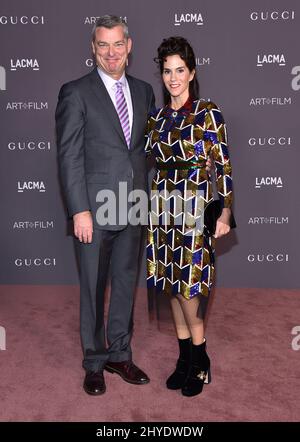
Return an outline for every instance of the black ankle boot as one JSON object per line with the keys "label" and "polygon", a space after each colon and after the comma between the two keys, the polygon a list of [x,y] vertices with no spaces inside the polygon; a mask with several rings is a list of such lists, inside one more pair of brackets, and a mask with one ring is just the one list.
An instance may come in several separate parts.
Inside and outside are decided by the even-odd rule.
{"label": "black ankle boot", "polygon": [[176,368],[175,370],[166,381],[166,385],[168,389],[176,390],[182,388],[185,382],[189,369],[191,357],[191,337],[186,339],[178,339],[179,347],[179,357],[177,361]]}
{"label": "black ankle boot", "polygon": [[191,364],[189,372],[185,383],[182,388],[182,394],[185,396],[194,396],[201,393],[203,388],[204,383],[211,383],[210,368],[210,360],[206,352],[206,339],[202,344],[198,345],[192,344],[192,351]]}

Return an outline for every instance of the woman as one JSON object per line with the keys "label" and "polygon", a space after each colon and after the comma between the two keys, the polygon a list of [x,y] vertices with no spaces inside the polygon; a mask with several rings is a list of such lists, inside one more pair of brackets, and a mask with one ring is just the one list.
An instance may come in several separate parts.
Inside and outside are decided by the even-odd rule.
{"label": "woman", "polygon": [[[231,167],[228,155],[226,128],[221,112],[213,102],[198,99],[198,84],[195,72],[196,66],[194,52],[188,41],[181,37],[171,37],[162,41],[158,49],[158,56],[155,60],[159,65],[164,87],[165,107],[154,112],[149,118],[146,151],[155,155],[157,171],[152,183],[150,217],[149,221],[147,251],[148,287],[170,295],[172,313],[179,345],[179,355],[175,370],[166,381],[167,389],[181,389],[183,396],[193,396],[201,393],[204,383],[210,383],[210,360],[206,352],[203,322],[214,273],[214,240],[230,232],[230,222],[232,197]],[[214,159],[217,189],[223,212],[217,221],[214,237],[199,222],[203,217],[203,210],[213,199],[212,183],[205,166],[210,157]],[[186,212],[179,203],[184,203],[191,208]],[[180,197],[169,197],[172,192],[180,193]]]}

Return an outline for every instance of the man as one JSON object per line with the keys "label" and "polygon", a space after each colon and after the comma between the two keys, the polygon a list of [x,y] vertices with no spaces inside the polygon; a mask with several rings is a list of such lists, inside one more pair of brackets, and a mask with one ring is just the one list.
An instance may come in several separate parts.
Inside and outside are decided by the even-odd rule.
{"label": "man", "polygon": [[[118,201],[120,183],[126,184],[127,194],[134,189],[147,190],[147,177],[144,148],[144,139],[147,117],[154,104],[154,96],[152,88],[149,84],[125,74],[125,68],[132,45],[126,23],[118,17],[108,15],[99,18],[94,26],[92,48],[98,66],[86,76],[66,84],[61,88],[56,113],[58,157],[61,178],[69,215],[73,218],[80,268],[80,324],[83,353],[83,367],[86,371],[83,388],[90,395],[100,395],[106,391],[103,369],[119,374],[125,381],[135,384],[145,384],[149,382],[148,376],[133,363],[130,342],[132,331],[132,317],[134,293],[137,276],[141,233],[141,225],[131,225],[124,213],[118,212],[114,222],[107,224],[99,219],[99,204],[101,191],[112,191]],[[110,303],[106,328],[104,322],[104,295],[109,269],[111,273],[111,290]]]}

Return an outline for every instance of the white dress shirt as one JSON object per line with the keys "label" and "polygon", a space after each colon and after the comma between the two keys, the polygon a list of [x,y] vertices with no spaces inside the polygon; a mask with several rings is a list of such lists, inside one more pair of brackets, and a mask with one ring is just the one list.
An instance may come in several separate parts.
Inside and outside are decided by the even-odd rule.
{"label": "white dress shirt", "polygon": [[116,110],[117,110],[116,105],[116,81],[123,83],[123,91],[124,95],[127,105],[129,116],[130,133],[132,132],[133,116],[133,108],[130,90],[128,83],[124,72],[119,80],[114,79],[108,75],[101,69],[97,67],[98,72],[108,92]]}

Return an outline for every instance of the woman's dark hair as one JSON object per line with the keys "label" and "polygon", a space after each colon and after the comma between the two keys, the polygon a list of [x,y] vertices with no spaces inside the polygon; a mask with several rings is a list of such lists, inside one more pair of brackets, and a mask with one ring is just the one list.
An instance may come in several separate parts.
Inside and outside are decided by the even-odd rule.
{"label": "woman's dark hair", "polygon": [[[157,50],[158,56],[154,60],[159,66],[161,74],[163,73],[164,63],[167,57],[173,55],[179,55],[184,61],[190,72],[196,69],[196,62],[194,52],[191,46],[187,40],[183,37],[175,36],[164,39],[160,45]],[[195,73],[193,80],[189,83],[189,93],[193,100],[198,99],[199,97],[199,84]],[[168,92],[164,85],[164,100],[165,104],[168,104],[170,100],[170,96]]]}

